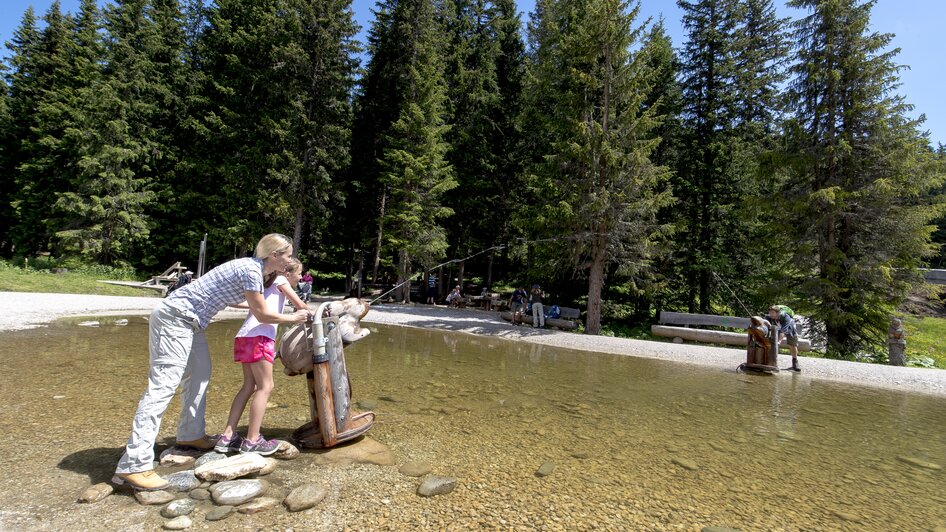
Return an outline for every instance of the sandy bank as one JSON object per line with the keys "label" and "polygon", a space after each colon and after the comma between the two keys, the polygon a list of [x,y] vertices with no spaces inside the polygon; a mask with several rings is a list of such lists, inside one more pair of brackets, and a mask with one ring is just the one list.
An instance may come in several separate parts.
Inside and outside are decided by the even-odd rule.
{"label": "sandy bank", "polygon": [[[415,327],[498,337],[556,347],[659,359],[705,366],[731,372],[746,358],[743,350],[687,344],[678,344],[599,336],[592,336],[514,326],[501,319],[497,313],[468,309],[453,309],[423,305],[375,305],[364,322]],[[162,299],[151,297],[136,297],[0,292],[0,331],[37,327],[66,316],[137,315],[149,313]],[[906,368],[801,357],[802,374],[785,372],[773,378],[796,378],[834,381],[894,390],[913,391],[946,396],[946,371],[926,368]],[[238,318],[246,314],[225,310],[217,318]],[[779,364],[784,367],[790,365],[790,357],[782,355]]]}

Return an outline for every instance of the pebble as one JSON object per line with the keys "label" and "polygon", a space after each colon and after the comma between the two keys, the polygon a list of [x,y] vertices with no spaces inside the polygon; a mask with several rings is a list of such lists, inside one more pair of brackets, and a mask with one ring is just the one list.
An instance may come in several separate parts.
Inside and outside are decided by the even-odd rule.
{"label": "pebble", "polygon": [[280,504],[277,499],[270,497],[261,497],[239,506],[236,510],[240,513],[250,515],[258,513],[275,507]]}
{"label": "pebble", "polygon": [[195,500],[201,501],[204,500],[209,500],[211,497],[210,491],[204,488],[197,488],[189,492],[189,497]]}
{"label": "pebble", "polygon": [[400,473],[406,476],[413,477],[421,477],[431,472],[433,468],[433,465],[423,462],[418,462],[409,462],[403,465],[399,470]]}
{"label": "pebble", "polygon": [[103,483],[96,484],[85,489],[78,497],[77,502],[82,503],[95,503],[100,501],[111,494],[114,490],[114,488],[111,484],[103,482]]}
{"label": "pebble", "polygon": [[457,478],[431,475],[425,478],[417,490],[417,494],[424,497],[428,497],[445,494],[449,493],[454,490],[458,482]]}
{"label": "pebble", "polygon": [[192,522],[190,518],[186,516],[182,515],[168,521],[164,523],[163,528],[167,530],[184,530],[192,526]]}
{"label": "pebble", "polygon": [[283,460],[291,460],[297,458],[300,453],[299,449],[294,445],[286,441],[280,440],[279,442],[279,446],[273,456],[275,458]]}
{"label": "pebble", "polygon": [[161,510],[161,515],[166,518],[173,518],[188,515],[197,507],[197,501],[193,499],[176,499],[171,502]]}
{"label": "pebble", "polygon": [[135,497],[141,505],[156,505],[165,504],[175,499],[175,494],[162,490],[156,491],[135,491]]}
{"label": "pebble", "polygon": [[207,513],[205,517],[207,521],[217,521],[222,520],[230,516],[235,512],[235,507],[228,505],[220,506],[214,508]]}
{"label": "pebble", "polygon": [[556,465],[550,461],[546,461],[541,465],[535,473],[535,476],[540,477],[544,477],[548,476],[554,472]]}
{"label": "pebble", "polygon": [[204,454],[197,459],[194,465],[196,468],[208,463],[220,460],[227,458],[226,454],[219,453],[212,451]]}
{"label": "pebble", "polygon": [[212,500],[219,505],[228,505],[235,506],[246,502],[266,492],[268,484],[260,480],[251,479],[245,480],[233,480],[222,482],[213,486],[211,489]]}
{"label": "pebble", "polygon": [[194,470],[187,470],[169,474],[166,478],[169,484],[169,489],[174,489],[180,492],[186,492],[196,488],[202,483],[194,474]]}
{"label": "pebble", "polygon": [[918,467],[925,469],[934,470],[938,471],[942,469],[942,466],[938,464],[917,458],[902,455],[898,455],[897,459],[902,462]]}
{"label": "pebble", "polygon": [[161,453],[160,458],[160,464],[166,467],[170,467],[186,465],[193,463],[203,452],[195,449],[176,447],[178,446],[172,446]]}
{"label": "pebble", "polygon": [[672,457],[671,460],[673,463],[683,468],[691,471],[695,471],[699,469],[699,465],[690,460],[684,458],[676,457]]}
{"label": "pebble", "polygon": [[199,467],[194,470],[196,477],[202,480],[217,481],[224,481],[239,478],[259,471],[265,467],[267,463],[265,458],[255,453],[250,453],[246,454],[240,454],[223,459],[207,463]]}
{"label": "pebble", "polygon": [[316,484],[306,484],[293,489],[283,502],[289,512],[296,512],[305,510],[314,507],[325,498],[327,491],[323,486]]}

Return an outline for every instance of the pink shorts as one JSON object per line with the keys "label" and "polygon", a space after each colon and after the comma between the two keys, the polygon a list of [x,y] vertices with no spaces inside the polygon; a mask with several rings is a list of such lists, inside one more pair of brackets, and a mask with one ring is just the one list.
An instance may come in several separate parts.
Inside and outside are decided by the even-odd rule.
{"label": "pink shorts", "polygon": [[253,337],[236,337],[234,340],[234,361],[244,363],[254,363],[264,359],[270,363],[274,363],[274,358],[275,352],[274,348],[275,344],[274,340],[264,336],[255,336]]}

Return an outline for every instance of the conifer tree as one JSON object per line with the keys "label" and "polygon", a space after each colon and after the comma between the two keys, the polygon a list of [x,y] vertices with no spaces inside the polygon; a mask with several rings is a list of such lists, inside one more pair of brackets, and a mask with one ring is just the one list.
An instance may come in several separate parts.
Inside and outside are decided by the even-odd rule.
{"label": "conifer tree", "polygon": [[926,193],[943,182],[942,168],[936,165],[925,135],[918,130],[922,120],[907,117],[912,107],[896,94],[901,66],[894,62],[898,49],[888,50],[893,34],[872,33],[869,26],[873,1],[841,0],[792,0],[788,5],[808,11],[795,25],[798,37],[789,96],[794,119],[789,130],[788,153],[794,156],[792,172],[782,194],[786,220],[783,226],[790,229],[794,244],[791,274],[815,321],[822,323],[829,356],[849,358],[872,353],[881,354],[889,314],[919,278],[915,268],[932,253],[930,221],[943,212],[943,203],[931,199]]}
{"label": "conifer tree", "polygon": [[[0,256],[8,257],[12,255],[13,247],[10,233],[10,229],[15,220],[11,203],[13,200],[12,195],[15,185],[14,176],[11,162],[12,154],[13,135],[12,118],[9,108],[10,98],[7,84],[4,79],[0,79]],[[0,76],[4,70],[4,65],[0,61]]]}
{"label": "conifer tree", "polygon": [[618,264],[617,274],[634,277],[649,268],[656,243],[667,229],[656,222],[656,213],[672,199],[665,185],[669,170],[654,164],[649,158],[660,140],[653,135],[659,121],[653,109],[643,110],[644,100],[650,91],[651,73],[646,70],[648,52],[630,54],[630,49],[641,40],[644,28],[634,25],[640,5],[614,0],[593,0],[581,2],[542,1],[533,20],[537,38],[530,80],[530,113],[549,127],[544,162],[533,168],[535,186],[543,206],[536,214],[537,225],[567,239],[573,266],[588,279],[586,334],[600,333],[601,295],[609,265]]}

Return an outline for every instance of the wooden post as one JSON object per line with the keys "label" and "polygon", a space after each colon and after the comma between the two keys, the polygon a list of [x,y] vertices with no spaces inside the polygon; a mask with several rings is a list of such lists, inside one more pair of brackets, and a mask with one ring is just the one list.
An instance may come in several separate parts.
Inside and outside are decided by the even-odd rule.
{"label": "wooden post", "polygon": [[889,365],[896,366],[905,366],[905,352],[906,342],[901,318],[891,316],[890,325],[888,331]]}

